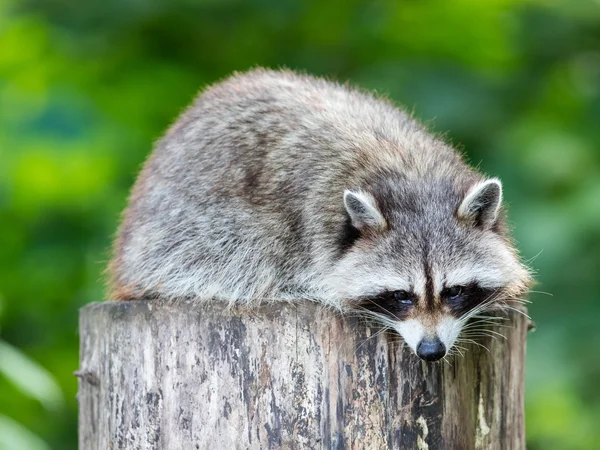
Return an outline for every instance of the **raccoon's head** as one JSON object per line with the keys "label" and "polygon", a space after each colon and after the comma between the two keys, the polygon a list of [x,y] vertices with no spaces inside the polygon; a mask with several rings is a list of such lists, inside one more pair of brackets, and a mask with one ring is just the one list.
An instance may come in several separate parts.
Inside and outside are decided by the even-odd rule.
{"label": "raccoon's head", "polygon": [[362,189],[346,190],[343,197],[347,218],[347,226],[343,232],[344,252],[336,267],[331,281],[337,294],[359,310],[375,317],[385,325],[399,333],[414,352],[423,360],[434,361],[443,358],[453,346],[467,321],[484,310],[496,307],[508,298],[521,294],[530,282],[529,272],[519,261],[502,224],[502,185],[498,179],[470,179],[458,186],[449,180],[410,180],[388,178],[379,180]]}

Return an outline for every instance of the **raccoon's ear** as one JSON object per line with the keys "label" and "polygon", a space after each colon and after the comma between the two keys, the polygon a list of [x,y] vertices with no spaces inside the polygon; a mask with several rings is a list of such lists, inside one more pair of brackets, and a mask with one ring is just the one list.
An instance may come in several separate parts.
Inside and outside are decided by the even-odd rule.
{"label": "raccoon's ear", "polygon": [[499,179],[493,178],[474,185],[467,194],[461,204],[458,210],[458,217],[469,222],[478,227],[488,229],[494,225],[497,219],[502,200],[502,185]]}
{"label": "raccoon's ear", "polygon": [[359,191],[344,190],[344,205],[350,217],[352,224],[356,229],[360,230],[367,227],[374,228],[386,228],[386,223],[385,219],[378,208],[375,200],[369,193]]}

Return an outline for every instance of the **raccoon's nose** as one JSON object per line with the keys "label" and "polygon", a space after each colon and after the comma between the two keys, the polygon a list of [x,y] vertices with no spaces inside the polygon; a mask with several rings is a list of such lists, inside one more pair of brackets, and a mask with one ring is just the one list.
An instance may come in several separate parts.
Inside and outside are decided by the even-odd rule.
{"label": "raccoon's nose", "polygon": [[439,340],[440,339],[436,337],[432,339],[424,339],[418,344],[416,353],[419,357],[424,360],[429,361],[436,361],[444,357],[446,353],[446,349],[443,343]]}

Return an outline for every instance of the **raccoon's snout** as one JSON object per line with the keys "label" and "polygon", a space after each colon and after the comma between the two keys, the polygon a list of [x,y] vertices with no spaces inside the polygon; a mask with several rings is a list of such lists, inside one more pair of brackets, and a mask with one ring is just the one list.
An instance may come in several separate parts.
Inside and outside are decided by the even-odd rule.
{"label": "raccoon's snout", "polygon": [[432,339],[424,338],[418,345],[416,351],[417,355],[422,359],[426,361],[436,361],[444,357],[446,353],[446,349],[445,346],[438,337]]}

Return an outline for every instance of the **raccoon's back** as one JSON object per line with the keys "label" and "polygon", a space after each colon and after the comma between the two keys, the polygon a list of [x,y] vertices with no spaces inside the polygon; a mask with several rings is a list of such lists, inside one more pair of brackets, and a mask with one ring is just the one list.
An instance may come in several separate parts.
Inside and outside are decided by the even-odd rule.
{"label": "raccoon's back", "polygon": [[259,297],[292,297],[318,289],[319,279],[339,252],[339,240],[346,218],[341,198],[344,189],[358,186],[375,171],[388,170],[417,175],[434,171],[453,170],[461,163],[454,153],[424,131],[421,126],[386,101],[325,81],[292,73],[259,70],[231,78],[206,90],[176,122],[156,147],[137,180],[119,232],[110,268],[112,297],[119,299],[150,297],[220,297],[232,300],[249,300]]}

